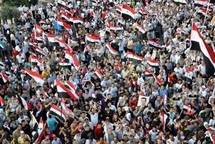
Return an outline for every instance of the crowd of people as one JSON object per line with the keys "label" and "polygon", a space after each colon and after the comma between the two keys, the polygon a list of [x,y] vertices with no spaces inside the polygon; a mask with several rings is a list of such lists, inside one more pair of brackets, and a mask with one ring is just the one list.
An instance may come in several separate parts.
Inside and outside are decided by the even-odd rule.
{"label": "crowd of people", "polygon": [[[192,29],[192,21],[197,24],[200,32],[205,41],[214,51],[214,27],[213,23],[214,5],[210,3],[196,5],[195,0],[181,1],[174,0],[160,1],[147,1],[97,0],[93,1],[89,0],[58,0],[46,4],[27,7],[19,7],[20,17],[14,18],[13,23],[6,22],[1,27],[0,48],[0,67],[1,71],[0,82],[0,144],[26,144],[30,143],[53,144],[172,144],[207,144],[214,143],[215,119],[214,95],[215,81],[212,68],[208,69],[205,64],[205,60],[201,51],[191,50],[190,34]],[[64,85],[70,82],[73,88]],[[124,8],[128,10],[123,12]],[[72,95],[77,97],[69,97]]]}

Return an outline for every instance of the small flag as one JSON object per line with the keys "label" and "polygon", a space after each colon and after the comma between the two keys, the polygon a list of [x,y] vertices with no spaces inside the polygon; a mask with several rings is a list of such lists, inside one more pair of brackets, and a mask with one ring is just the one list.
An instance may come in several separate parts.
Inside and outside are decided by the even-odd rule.
{"label": "small flag", "polygon": [[117,55],[118,52],[114,49],[113,49],[109,43],[106,43],[106,46],[111,54],[116,55]]}
{"label": "small flag", "polygon": [[77,71],[80,67],[80,64],[77,58],[68,50],[66,50],[65,57],[66,58],[72,63],[73,63],[74,66]]}
{"label": "small flag", "polygon": [[26,73],[30,76],[38,83],[42,85],[44,84],[44,81],[42,75],[41,75],[38,73],[26,68],[23,68],[23,69],[25,72]]}
{"label": "small flag", "polygon": [[31,108],[31,107],[30,103],[26,101],[23,97],[20,96],[21,101],[25,109],[25,110],[29,111]]}
{"label": "small flag", "polygon": [[1,76],[4,83],[8,82],[9,80],[8,76],[4,73],[2,72],[1,71]]}
{"label": "small flag", "polygon": [[50,114],[55,117],[62,122],[65,122],[67,120],[67,116],[65,112],[56,106],[57,105],[52,104],[50,110]]}
{"label": "small flag", "polygon": [[6,104],[6,103],[2,97],[0,95],[0,105],[2,106]]}
{"label": "small flag", "polygon": [[98,79],[102,79],[102,74],[100,70],[98,68],[95,72],[95,74],[100,78]]}
{"label": "small flag", "polygon": [[142,61],[143,59],[143,57],[141,56],[139,56],[131,52],[127,52],[127,53],[126,57],[131,59],[138,60]]}
{"label": "small flag", "polygon": [[147,58],[147,63],[151,66],[155,67],[159,66],[159,61],[158,60],[154,60],[149,58]]}
{"label": "small flag", "polygon": [[99,37],[88,34],[86,34],[86,37],[85,37],[87,41],[91,42],[95,42],[99,43],[100,42],[100,38]]}

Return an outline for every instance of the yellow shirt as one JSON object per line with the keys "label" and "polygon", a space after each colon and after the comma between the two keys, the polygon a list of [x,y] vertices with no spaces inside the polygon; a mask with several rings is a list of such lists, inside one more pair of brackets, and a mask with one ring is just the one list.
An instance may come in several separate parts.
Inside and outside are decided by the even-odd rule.
{"label": "yellow shirt", "polygon": [[24,138],[20,136],[18,139],[18,144],[24,144],[25,143]]}
{"label": "yellow shirt", "polygon": [[41,75],[42,75],[43,78],[46,78],[50,73],[50,71],[48,70],[43,70]]}

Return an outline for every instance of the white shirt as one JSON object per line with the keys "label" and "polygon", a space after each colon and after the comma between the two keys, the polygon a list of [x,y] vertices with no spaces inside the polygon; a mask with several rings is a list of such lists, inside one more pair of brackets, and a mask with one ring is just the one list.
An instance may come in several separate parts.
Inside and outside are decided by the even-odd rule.
{"label": "white shirt", "polygon": [[91,142],[88,138],[85,143],[86,144],[96,144],[97,143],[95,139],[91,140]]}
{"label": "white shirt", "polygon": [[92,114],[94,113],[90,113],[90,117],[91,121],[92,122],[94,126],[96,126],[98,122],[98,113]]}

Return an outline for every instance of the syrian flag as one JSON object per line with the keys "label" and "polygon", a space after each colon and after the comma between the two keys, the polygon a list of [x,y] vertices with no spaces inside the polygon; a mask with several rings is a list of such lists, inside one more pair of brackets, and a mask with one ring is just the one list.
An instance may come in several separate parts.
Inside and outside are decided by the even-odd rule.
{"label": "syrian flag", "polygon": [[68,80],[65,84],[69,87],[69,89],[75,92],[76,91],[76,87],[73,85],[74,84],[69,81]]}
{"label": "syrian flag", "polygon": [[1,76],[4,83],[8,82],[9,80],[8,76],[4,73],[2,72],[1,71]]}
{"label": "syrian flag", "polygon": [[42,76],[38,73],[26,68],[23,68],[23,69],[25,72],[26,73],[30,76],[38,83],[42,85],[43,85],[44,81]]}
{"label": "syrian flag", "polygon": [[65,49],[71,51],[69,52],[73,52],[73,50],[69,45],[65,43]]}
{"label": "syrian flag", "polygon": [[215,68],[215,53],[211,47],[206,43],[199,32],[197,27],[195,23],[192,24],[191,39],[191,50],[195,50],[200,51],[203,53],[204,60],[206,65],[206,70],[207,74],[212,76],[213,74],[214,76]]}
{"label": "syrian flag", "polygon": [[57,92],[59,93],[59,97],[62,98],[70,98],[70,96],[73,100],[77,100],[79,98],[76,93],[72,90],[71,90],[64,85],[64,84],[59,81],[56,81]]}
{"label": "syrian flag", "polygon": [[143,57],[141,56],[139,56],[131,52],[127,52],[127,53],[126,57],[132,59],[142,61],[143,59]]}
{"label": "syrian flag", "polygon": [[63,22],[63,27],[67,30],[69,31],[72,27],[71,25],[66,22]]}
{"label": "syrian flag", "polygon": [[95,74],[100,78],[98,79],[102,79],[103,76],[100,70],[98,68],[95,72]]}
{"label": "syrian flag", "polygon": [[64,21],[64,20],[58,17],[56,21],[58,25],[63,26],[65,25],[63,25]]}
{"label": "syrian flag", "polygon": [[148,14],[148,10],[147,9],[139,8],[138,11],[139,14],[143,15],[147,15]]}
{"label": "syrian flag", "polygon": [[37,30],[35,31],[42,35],[44,32],[44,31],[41,26],[40,26],[36,24],[35,29]]}
{"label": "syrian flag", "polygon": [[71,66],[71,63],[70,62],[66,62],[62,60],[60,61],[59,62],[59,66]]}
{"label": "syrian flag", "polygon": [[118,6],[115,7],[117,12],[120,13],[121,13],[122,9],[122,7]]}
{"label": "syrian flag", "polygon": [[6,104],[6,103],[2,97],[0,95],[0,105],[2,106]]}
{"label": "syrian flag", "polygon": [[90,42],[95,42],[99,43],[100,42],[100,38],[99,37],[88,34],[87,33],[85,39]]}
{"label": "syrian flag", "polygon": [[31,59],[31,63],[38,63],[36,64],[40,66],[41,65],[43,65],[43,61],[40,59],[34,56],[31,56],[30,59]]}
{"label": "syrian flag", "polygon": [[58,107],[56,105],[52,104],[50,110],[50,115],[51,115],[55,117],[62,122],[65,122],[67,119],[67,114],[62,110]]}
{"label": "syrian flag", "polygon": [[83,24],[83,20],[81,18],[73,17],[72,19],[72,23],[79,24]]}
{"label": "syrian flag", "polygon": [[160,85],[163,83],[162,79],[161,79],[154,73],[150,70],[149,69],[145,69],[145,74],[150,75],[152,75],[157,83]]}
{"label": "syrian flag", "polygon": [[183,109],[187,110],[186,113],[188,115],[193,115],[196,111],[192,109],[191,109],[190,105],[186,104],[183,106]]}
{"label": "syrian flag", "polygon": [[62,109],[65,113],[73,118],[74,118],[74,113],[71,111],[73,110],[71,110],[67,107],[65,102],[64,99],[61,99],[61,105]]}
{"label": "syrian flag", "polygon": [[135,13],[134,9],[129,6],[125,4],[122,6],[121,13],[122,13],[122,17],[126,18],[131,17],[133,19],[134,19]]}
{"label": "syrian flag", "polygon": [[71,17],[67,15],[65,11],[63,13],[62,11],[61,17],[65,19],[66,21],[70,22],[71,20],[70,21]]}
{"label": "syrian flag", "polygon": [[65,43],[66,45],[65,41],[58,38],[55,38],[56,42],[58,43],[60,47],[65,47]]}
{"label": "syrian flag", "polygon": [[34,44],[33,45],[33,46],[37,52],[45,56],[47,55],[43,50],[43,49],[38,46]]}
{"label": "syrian flag", "polygon": [[146,30],[140,25],[136,23],[135,28],[143,34],[147,33],[146,32]]}
{"label": "syrian flag", "polygon": [[49,33],[48,32],[47,36],[49,43],[55,43],[56,42],[55,39],[54,35],[53,35]]}
{"label": "syrian flag", "polygon": [[187,68],[185,71],[185,77],[186,77],[192,80],[192,79],[194,75],[194,68]]}
{"label": "syrian flag", "polygon": [[87,52],[91,52],[91,48],[89,44],[88,44],[85,46],[84,53]]}
{"label": "syrian flag", "polygon": [[194,0],[194,4],[196,5],[207,6],[209,5],[210,0]]}
{"label": "syrian flag", "polygon": [[207,14],[207,10],[203,7],[200,7],[198,11],[197,9],[197,13],[199,13],[205,16],[209,15]]}
{"label": "syrian flag", "polygon": [[148,45],[155,48],[159,48],[160,49],[164,47],[162,46],[161,46],[159,41],[156,41],[151,39],[151,40],[148,41]]}
{"label": "syrian flag", "polygon": [[162,130],[165,131],[166,127],[166,123],[168,116],[163,112],[161,112],[160,119],[162,123]]}
{"label": "syrian flag", "polygon": [[123,27],[118,26],[108,25],[107,28],[107,30],[118,31],[124,30],[123,29]]}
{"label": "syrian flag", "polygon": [[66,58],[73,64],[76,70],[78,70],[80,68],[80,64],[77,58],[68,50],[66,50],[65,57]]}
{"label": "syrian flag", "polygon": [[109,43],[108,43],[104,46],[106,46],[111,54],[116,55],[117,55],[118,52],[114,49],[113,49]]}
{"label": "syrian flag", "polygon": [[4,63],[0,61],[0,69],[5,69],[5,64]]}
{"label": "syrian flag", "polygon": [[26,101],[23,97],[19,96],[21,100],[23,107],[24,105],[25,110],[29,111],[31,108],[31,107],[30,103]]}
{"label": "syrian flag", "polygon": [[45,97],[49,97],[49,95],[47,94],[48,93],[43,90],[42,95]]}
{"label": "syrian flag", "polygon": [[33,111],[30,112],[31,118],[30,123],[32,124],[31,127],[33,130],[35,127],[37,123],[38,126],[38,123],[34,115],[33,116]]}
{"label": "syrian flag", "polygon": [[40,34],[35,34],[34,40],[35,40],[40,43],[44,43],[44,39],[40,36],[38,35]]}
{"label": "syrian flag", "polygon": [[187,4],[187,0],[174,0],[175,3],[180,4]]}
{"label": "syrian flag", "polygon": [[38,137],[35,142],[35,144],[39,144],[42,140],[45,133],[45,124],[42,118],[40,118],[40,122],[38,123],[37,134],[38,132]]}
{"label": "syrian flag", "polygon": [[155,67],[159,66],[159,61],[158,60],[154,60],[149,58],[147,58],[147,63],[151,66]]}

